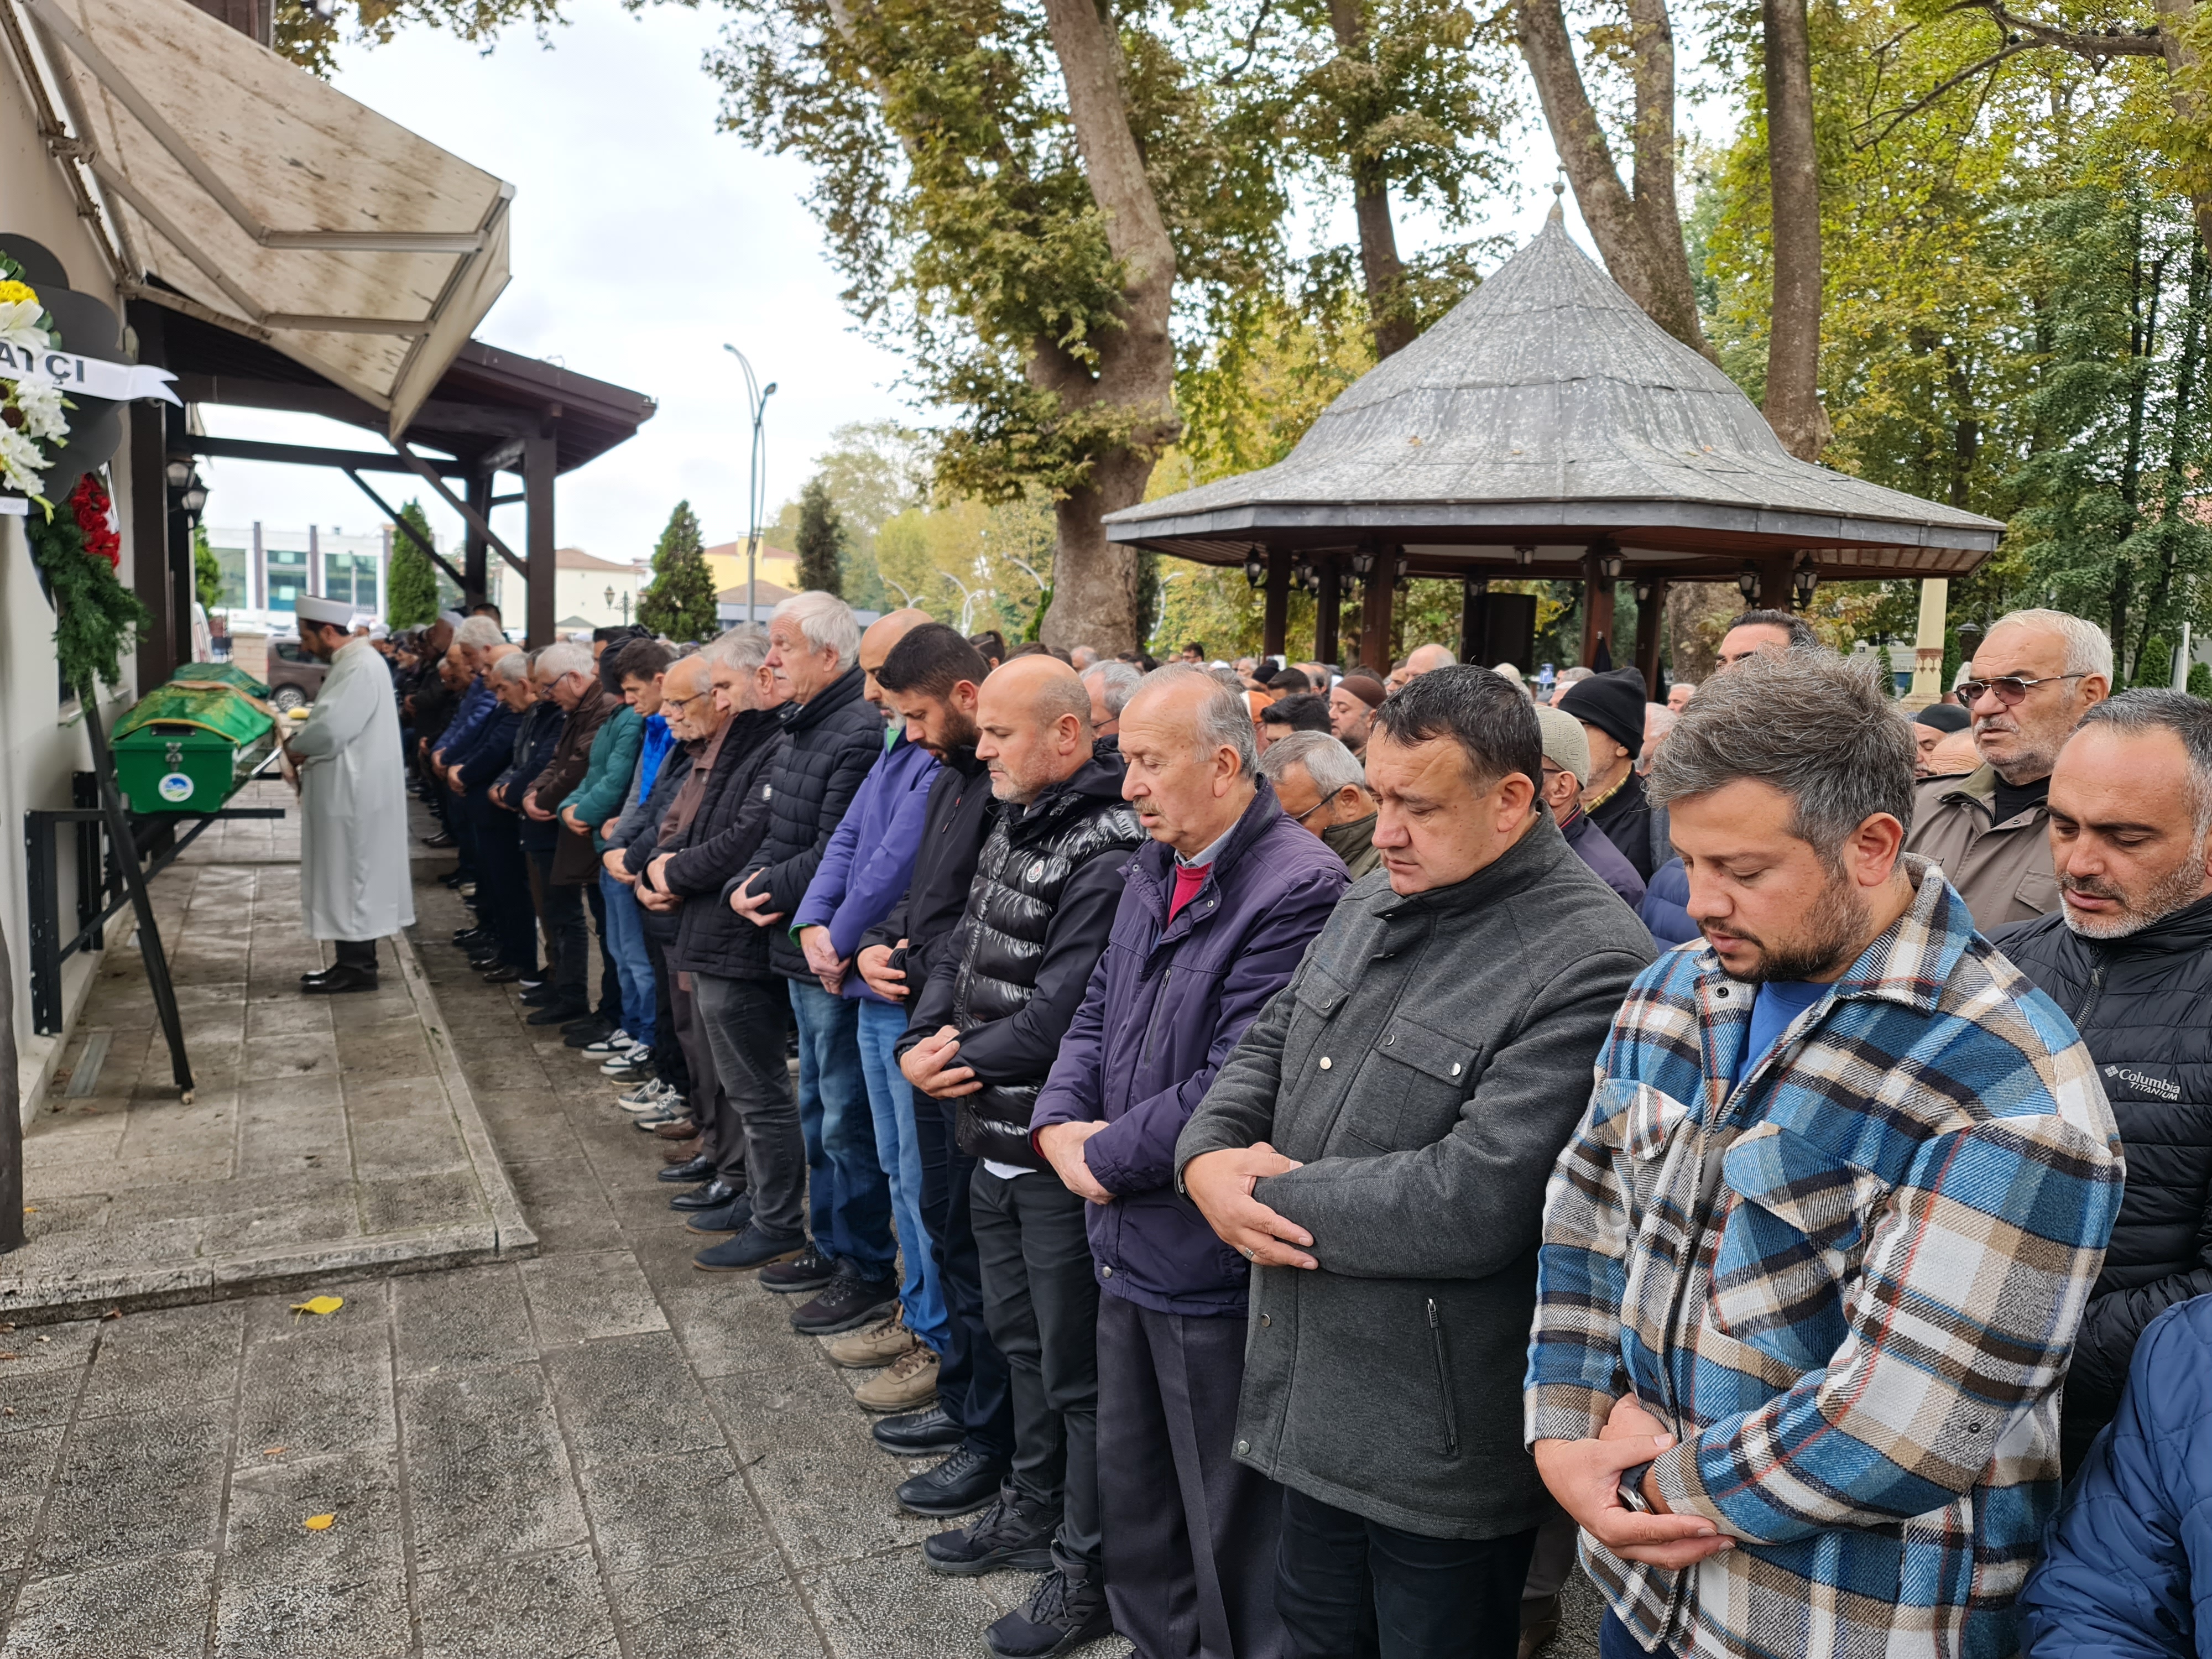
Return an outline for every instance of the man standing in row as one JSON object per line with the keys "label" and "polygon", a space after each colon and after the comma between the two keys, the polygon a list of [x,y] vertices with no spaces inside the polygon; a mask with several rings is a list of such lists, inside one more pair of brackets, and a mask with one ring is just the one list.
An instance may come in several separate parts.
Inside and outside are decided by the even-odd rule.
{"label": "man standing in row", "polygon": [[[1128,860],[1145,836],[1121,795],[1123,764],[1112,751],[1094,757],[1088,693],[1073,670],[1046,655],[1009,660],[982,684],[977,754],[989,767],[1000,810],[981,856],[954,949],[936,955],[900,1051],[904,1075],[920,1091],[957,1102],[960,1146],[981,1164],[973,1178],[971,1212],[990,1336],[1009,1366],[1015,1427],[1011,1492],[975,1525],[929,1540],[924,1553],[941,1570],[981,1571],[988,1558],[1033,1554],[1049,1537],[1052,1567],[1024,1606],[991,1626],[986,1639],[999,1659],[1027,1659],[1105,1632],[1096,1449],[1097,1297],[1081,1200],[1061,1184],[1029,1140],[1035,1103],[1107,940]],[[981,1504],[1001,1473],[966,1465],[958,1453],[900,1488],[900,1503],[921,1514],[957,1515]]]}
{"label": "man standing in row", "polygon": [[414,919],[406,816],[404,769],[389,675],[372,643],[350,634],[351,606],[303,595],[295,607],[301,644],[313,657],[331,665],[307,721],[283,738],[299,773],[301,803],[301,893],[304,915],[310,937],[333,941],[335,963],[326,969],[302,976],[303,991],[325,994],[374,990],[379,981],[375,940],[412,925]]}
{"label": "man standing in row", "polygon": [[1642,925],[1572,852],[1538,801],[1541,738],[1529,700],[1491,670],[1453,665],[1418,677],[1380,708],[1366,757],[1385,874],[1364,879],[1339,903],[1286,988],[1253,1022],[1177,1142],[1179,1182],[1221,1240],[1255,1265],[1235,1456],[1285,1487],[1275,1595],[1292,1656],[1352,1655],[1379,1621],[1384,1655],[1513,1655],[1543,1488],[1518,1437],[1519,1363],[1535,1300],[1535,1257],[1546,1182],[1587,1101],[1591,1064],[1626,989],[1652,954]]}
{"label": "man standing in row", "polygon": [[1640,977],[1612,1024],[1587,1113],[1550,1186],[1524,1428],[1546,1485],[1584,1531],[1583,1562],[1609,1602],[1605,1653],[2006,1656],[2017,1650],[2011,1606],[2059,1498],[2059,1386],[2121,1194],[2120,1147],[2090,1057],[2062,1013],[1975,931],[1963,903],[1932,864],[1900,854],[1913,803],[1913,741],[1876,678],[1824,652],[1744,659],[1702,687],[1662,752],[1652,780],[1689,872],[1689,907],[1707,948],[1672,951]]}
{"label": "man standing in row", "polygon": [[2113,663],[2110,642],[2094,623],[2053,611],[2031,610],[2011,613],[1994,623],[1975,653],[1971,677],[1960,688],[1983,764],[1963,778],[1937,778],[1921,787],[1905,850],[1934,860],[1961,895],[1984,933],[2056,911],[2060,900],[2047,834],[2050,778],[2060,750],[2083,715],[2111,693]]}
{"label": "man standing in row", "polygon": [[1032,1116],[1032,1141],[1070,1192],[1086,1200],[1090,1246],[1098,1276],[1098,1461],[1107,1600],[1115,1629],[1146,1655],[1268,1656],[1281,1648],[1273,1577],[1279,1500],[1268,1481],[1232,1455],[1246,1331],[1248,1265],[1224,1249],[1173,1181],[1176,1139],[1249,1025],[1286,982],[1348,884],[1340,859],[1288,817],[1259,772],[1240,698],[1202,671],[1166,666],[1147,677],[1123,714],[1124,791],[1152,841],[1130,863],[1109,940]]}

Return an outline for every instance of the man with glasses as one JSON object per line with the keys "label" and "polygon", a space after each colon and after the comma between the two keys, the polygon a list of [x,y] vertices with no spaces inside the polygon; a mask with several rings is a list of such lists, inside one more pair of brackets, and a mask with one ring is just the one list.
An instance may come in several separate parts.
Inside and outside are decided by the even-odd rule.
{"label": "man with glasses", "polygon": [[2059,751],[2085,713],[2111,693],[2113,659],[2108,638],[2092,623],[2049,609],[2011,612],[1990,628],[1959,690],[1983,764],[1964,777],[1933,778],[1920,786],[1905,851],[1934,860],[1966,901],[1981,933],[2052,913],[2061,903],[2047,834],[2049,781]]}
{"label": "man with glasses", "polygon": [[1365,786],[1361,761],[1335,738],[1324,733],[1303,732],[1276,740],[1259,759],[1260,772],[1270,781],[1285,812],[1302,828],[1322,840],[1345,864],[1350,879],[1356,882],[1380,866],[1382,854],[1371,842],[1378,811]]}

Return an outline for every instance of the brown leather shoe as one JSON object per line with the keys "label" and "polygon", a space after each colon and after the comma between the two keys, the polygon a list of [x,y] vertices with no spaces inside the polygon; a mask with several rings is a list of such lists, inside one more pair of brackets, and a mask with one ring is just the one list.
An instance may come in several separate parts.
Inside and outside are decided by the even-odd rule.
{"label": "brown leather shoe", "polygon": [[690,1118],[674,1120],[653,1126],[653,1133],[661,1139],[672,1140],[689,1140],[697,1139],[700,1134],[699,1126]]}
{"label": "brown leather shoe", "polygon": [[662,1154],[665,1163],[672,1165],[685,1162],[703,1152],[703,1139],[695,1138],[689,1140],[678,1142],[663,1148]]}

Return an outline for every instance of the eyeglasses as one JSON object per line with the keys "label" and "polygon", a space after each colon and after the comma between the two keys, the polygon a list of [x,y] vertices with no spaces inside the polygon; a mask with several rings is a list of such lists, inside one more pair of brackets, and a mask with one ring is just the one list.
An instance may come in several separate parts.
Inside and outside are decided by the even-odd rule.
{"label": "eyeglasses", "polygon": [[698,701],[711,695],[711,689],[689,697],[680,698],[664,696],[662,702],[663,708],[674,711],[680,715],[682,712],[690,702]]}
{"label": "eyeglasses", "polygon": [[1325,797],[1302,814],[1293,815],[1293,821],[1302,828],[1308,827],[1308,819],[1330,805],[1330,798]]}
{"label": "eyeglasses", "polygon": [[1997,677],[1986,680],[1968,680],[1959,684],[1956,689],[1965,705],[1969,707],[1986,694],[1993,693],[2002,706],[2010,707],[2019,705],[2034,686],[2055,681],[2077,679],[2087,676],[2085,672],[2030,678],[2015,675]]}

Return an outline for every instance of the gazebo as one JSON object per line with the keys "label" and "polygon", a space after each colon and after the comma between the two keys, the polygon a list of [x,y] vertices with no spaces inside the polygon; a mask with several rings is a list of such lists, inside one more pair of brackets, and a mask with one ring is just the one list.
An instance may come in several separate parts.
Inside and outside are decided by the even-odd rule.
{"label": "gazebo", "polygon": [[1343,392],[1281,463],[1112,514],[1105,521],[1109,540],[1218,566],[1242,565],[1265,592],[1265,648],[1281,652],[1293,580],[1318,594],[1317,657],[1337,659],[1336,620],[1347,580],[1361,583],[1360,659],[1378,665],[1389,654],[1395,588],[1408,576],[1463,580],[1462,659],[1491,662],[1526,654],[1533,630],[1534,599],[1487,592],[1492,577],[1583,580],[1583,661],[1612,635],[1615,580],[1632,580],[1640,604],[1634,660],[1656,686],[1661,613],[1668,585],[1686,580],[1736,582],[1757,604],[1784,609],[1807,599],[1820,580],[1959,576],[1975,569],[1999,544],[1999,522],[1850,477],[1789,455],[1753,404],[1718,368],[1659,328],[1566,234],[1556,204],[1541,232],[1435,326]]}

